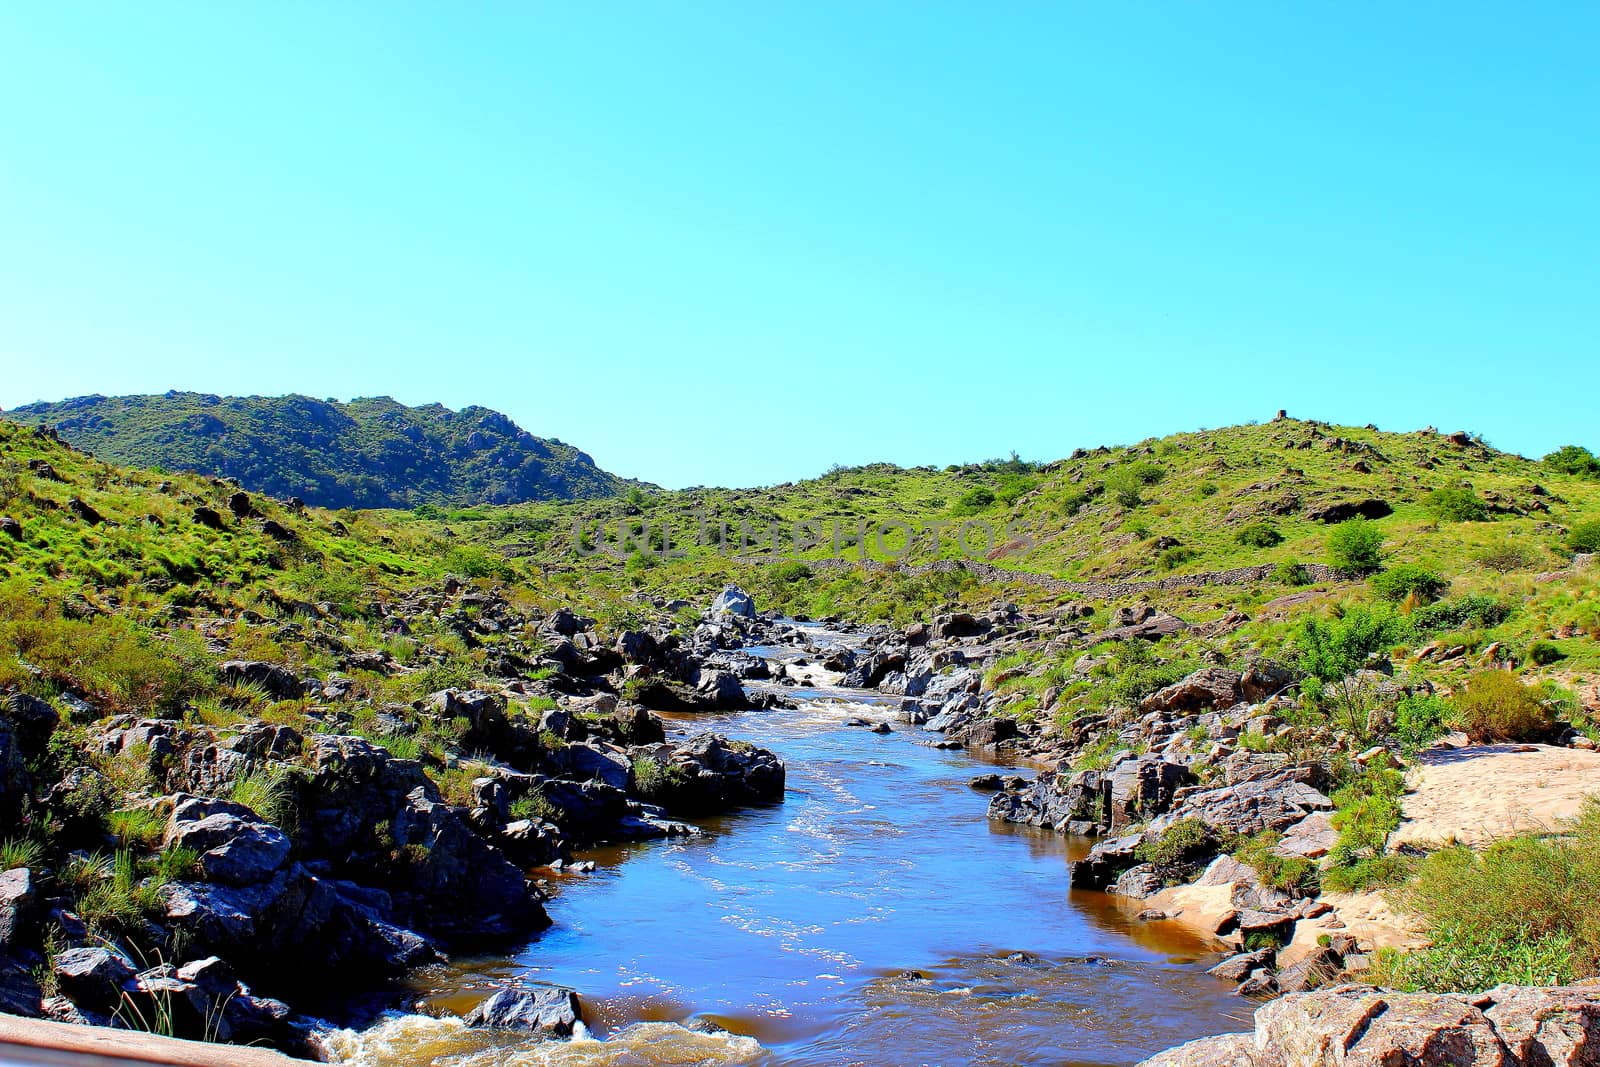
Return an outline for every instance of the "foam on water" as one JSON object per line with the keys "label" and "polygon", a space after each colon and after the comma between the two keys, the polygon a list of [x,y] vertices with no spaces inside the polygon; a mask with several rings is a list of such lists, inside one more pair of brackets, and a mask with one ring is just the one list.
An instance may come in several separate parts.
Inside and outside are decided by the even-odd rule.
{"label": "foam on water", "polygon": [[581,1027],[570,1041],[537,1041],[527,1035],[468,1029],[459,1019],[397,1013],[364,1031],[340,1030],[323,1035],[328,1051],[349,1067],[391,1067],[395,1064],[431,1064],[437,1067],[659,1067],[757,1067],[768,1062],[766,1050],[754,1039],[721,1032],[700,1032],[674,1023],[648,1022],[628,1026],[605,1040],[594,1039]]}

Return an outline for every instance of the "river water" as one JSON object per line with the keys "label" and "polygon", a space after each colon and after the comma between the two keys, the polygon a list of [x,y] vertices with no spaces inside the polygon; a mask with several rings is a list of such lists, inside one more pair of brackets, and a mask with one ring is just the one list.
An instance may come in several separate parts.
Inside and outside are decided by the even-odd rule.
{"label": "river water", "polygon": [[[421,975],[417,992],[427,1011],[467,1011],[498,981],[520,978],[575,987],[585,1003],[587,1034],[571,1042],[529,1042],[525,1037],[466,1030],[452,1018],[393,1016],[368,1032],[337,1034],[333,1047],[355,1064],[462,1066],[727,1064],[785,1067],[1126,1064],[1195,1037],[1248,1027],[1249,1008],[1202,970],[1216,956],[1169,923],[1140,923],[1105,895],[1069,890],[1068,867],[1075,845],[1057,836],[986,820],[984,798],[965,783],[993,766],[968,754],[929,748],[929,733],[894,722],[891,706],[865,693],[820,689],[788,692],[804,701],[798,709],[669,719],[669,731],[683,735],[710,729],[775,750],[788,766],[785,803],[703,821],[703,836],[604,848],[584,854],[597,869],[556,879],[548,907],[555,925],[512,958],[459,961]],[[893,722],[895,733],[882,735],[842,724],[852,717]]]}

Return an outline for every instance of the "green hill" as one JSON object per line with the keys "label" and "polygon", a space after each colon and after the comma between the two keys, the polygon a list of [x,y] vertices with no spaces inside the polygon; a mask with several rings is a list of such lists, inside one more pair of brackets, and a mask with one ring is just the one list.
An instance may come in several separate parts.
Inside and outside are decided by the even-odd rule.
{"label": "green hill", "polygon": [[228,397],[170,391],[162,395],[108,397],[96,395],[17,407],[6,416],[21,423],[54,427],[65,441],[110,461],[166,470],[184,470],[237,479],[247,489],[327,507],[385,508],[606,497],[634,484],[598,468],[587,454],[560,441],[535,437],[495,410],[474,406],[455,411],[438,404],[410,408],[384,396],[341,403],[296,395],[280,397]]}

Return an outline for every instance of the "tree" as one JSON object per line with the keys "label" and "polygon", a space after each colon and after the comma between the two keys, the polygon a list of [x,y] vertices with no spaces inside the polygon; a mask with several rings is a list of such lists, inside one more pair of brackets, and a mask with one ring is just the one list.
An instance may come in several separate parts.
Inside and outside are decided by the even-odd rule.
{"label": "tree", "polygon": [[1381,552],[1385,539],[1374,523],[1362,518],[1354,518],[1341,523],[1335,527],[1329,539],[1329,554],[1332,565],[1342,570],[1360,573],[1370,573],[1381,568]]}
{"label": "tree", "polygon": [[1600,460],[1589,449],[1575,445],[1567,445],[1543,457],[1542,461],[1544,465],[1557,472],[1585,477],[1600,478]]}

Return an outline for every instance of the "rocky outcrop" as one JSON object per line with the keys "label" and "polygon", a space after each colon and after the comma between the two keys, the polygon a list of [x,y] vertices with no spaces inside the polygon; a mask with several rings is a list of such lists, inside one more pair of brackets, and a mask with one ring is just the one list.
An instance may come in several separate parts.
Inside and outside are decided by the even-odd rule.
{"label": "rocky outcrop", "polygon": [[680,743],[634,748],[636,780],[646,798],[675,814],[688,815],[724,811],[734,807],[781,801],[785,782],[785,766],[771,751],[707,732]]}
{"label": "rocky outcrop", "polygon": [[1600,981],[1553,988],[1501,986],[1479,995],[1400,994],[1365,986],[1346,986],[1284,996],[1256,1010],[1254,1034],[1223,1035],[1185,1044],[1144,1061],[1141,1067],[1424,1067],[1584,1067],[1600,1062]]}

